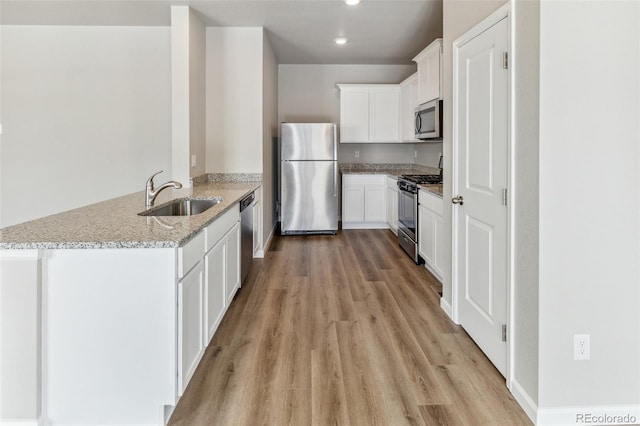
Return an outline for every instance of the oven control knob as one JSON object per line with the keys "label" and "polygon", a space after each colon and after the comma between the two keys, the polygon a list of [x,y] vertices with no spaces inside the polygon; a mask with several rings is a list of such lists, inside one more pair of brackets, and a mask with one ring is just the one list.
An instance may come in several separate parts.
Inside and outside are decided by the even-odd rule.
{"label": "oven control knob", "polygon": [[457,196],[452,198],[452,203],[454,204],[458,204],[462,205],[464,204],[464,200],[462,196]]}

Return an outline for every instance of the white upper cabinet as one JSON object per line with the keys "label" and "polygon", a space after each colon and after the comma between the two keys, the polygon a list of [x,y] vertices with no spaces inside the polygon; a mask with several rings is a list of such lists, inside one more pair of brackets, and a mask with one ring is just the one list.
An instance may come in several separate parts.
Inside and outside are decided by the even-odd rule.
{"label": "white upper cabinet", "polygon": [[379,143],[392,143],[400,141],[400,87],[396,84],[339,84],[340,94],[340,143],[364,143],[368,142]]}
{"label": "white upper cabinet", "polygon": [[415,139],[415,109],[418,105],[418,76],[416,72],[400,83],[401,97],[401,138],[403,142],[424,142],[419,140]]}
{"label": "white upper cabinet", "polygon": [[340,97],[340,142],[369,142],[369,119],[370,115],[369,98],[369,86],[364,86],[356,87],[352,86],[347,88],[340,87],[341,92]]}
{"label": "white upper cabinet", "polygon": [[440,38],[435,40],[412,60],[417,63],[418,85],[418,103],[419,105],[432,100],[442,98],[441,87],[442,59],[442,39]]}

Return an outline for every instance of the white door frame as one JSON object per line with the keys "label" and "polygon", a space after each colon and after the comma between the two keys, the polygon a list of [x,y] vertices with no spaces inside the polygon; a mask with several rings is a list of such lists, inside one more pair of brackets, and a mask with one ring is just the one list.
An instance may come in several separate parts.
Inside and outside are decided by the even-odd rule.
{"label": "white door frame", "polygon": [[[506,382],[509,389],[512,382],[512,374],[514,362],[513,356],[514,352],[513,347],[514,340],[513,335],[514,314],[513,309],[514,261],[512,224],[514,219],[514,155],[513,111],[514,99],[514,69],[512,57],[514,50],[513,26],[514,22],[511,3],[508,2],[473,27],[453,42],[453,165],[452,172],[453,176],[452,195],[457,195],[459,188],[459,183],[457,179],[458,136],[457,124],[458,120],[458,104],[457,99],[459,88],[458,83],[459,79],[458,70],[460,48],[465,44],[505,18],[508,20],[509,33],[508,38],[508,100],[507,109],[508,113],[507,150],[508,154],[507,175],[508,188],[507,219],[507,327]],[[452,208],[452,215],[452,319],[459,325],[459,279],[457,271],[458,260],[458,233],[457,229],[458,217],[458,209]]]}

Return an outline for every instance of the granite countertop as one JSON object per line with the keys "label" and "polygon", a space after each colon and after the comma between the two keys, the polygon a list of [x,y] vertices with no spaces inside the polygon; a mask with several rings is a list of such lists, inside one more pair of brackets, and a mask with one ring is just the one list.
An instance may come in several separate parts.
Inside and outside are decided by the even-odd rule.
{"label": "granite countertop", "polygon": [[419,188],[434,194],[442,198],[443,194],[443,185],[441,184],[422,184],[418,185]]}
{"label": "granite countertop", "polygon": [[223,197],[219,204],[198,215],[177,217],[163,217],[139,216],[138,213],[148,210],[145,206],[145,195],[144,191],[131,194],[39,219],[0,229],[0,249],[79,249],[102,248],[169,248],[182,246],[201,230],[234,205],[245,196],[257,189],[263,184],[259,180],[245,182],[206,182],[196,185],[192,188],[174,189],[166,189],[159,194],[154,207],[160,206],[176,198],[202,198]]}

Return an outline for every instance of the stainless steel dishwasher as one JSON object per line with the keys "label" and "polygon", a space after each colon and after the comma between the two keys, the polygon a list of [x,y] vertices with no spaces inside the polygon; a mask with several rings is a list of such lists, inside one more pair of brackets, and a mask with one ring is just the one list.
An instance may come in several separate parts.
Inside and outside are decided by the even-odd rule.
{"label": "stainless steel dishwasher", "polygon": [[241,229],[241,282],[243,284],[249,272],[253,259],[253,203],[255,196],[253,192],[240,201]]}

